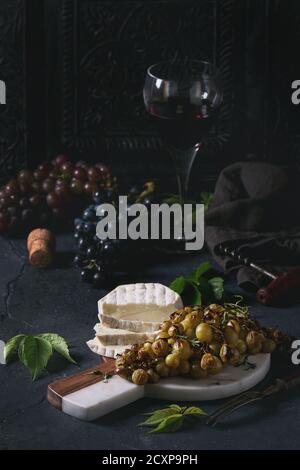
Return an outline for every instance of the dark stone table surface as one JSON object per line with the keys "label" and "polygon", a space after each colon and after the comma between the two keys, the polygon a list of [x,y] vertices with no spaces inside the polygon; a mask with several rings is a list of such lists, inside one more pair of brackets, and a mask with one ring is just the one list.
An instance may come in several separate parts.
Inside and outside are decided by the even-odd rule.
{"label": "dark stone table surface", "polygon": [[[93,334],[93,327],[97,320],[97,300],[104,295],[105,291],[96,290],[80,281],[78,271],[72,267],[72,254],[74,247],[71,235],[66,235],[58,237],[58,254],[56,263],[52,268],[43,270],[34,269],[28,264],[25,241],[0,239],[0,339],[5,341],[18,333],[32,333],[55,332],[64,336],[73,345],[71,350],[79,365],[53,364],[51,373],[33,383],[27,371],[20,363],[12,363],[7,366],[0,365],[0,449],[117,449],[126,450],[143,449],[150,450],[171,449],[300,449],[300,397],[298,388],[241,410],[215,428],[210,428],[198,420],[174,434],[151,435],[136,425],[143,420],[142,414],[162,407],[166,403],[148,399],[143,399],[116,411],[94,422],[81,422],[56,410],[49,405],[46,399],[47,384],[59,377],[66,376],[94,365],[99,360],[87,347],[85,343]],[[162,260],[142,273],[137,273],[125,280],[129,282],[144,281],[161,282],[167,284],[177,275],[188,272],[210,256],[198,254],[175,259],[171,261]],[[276,325],[300,339],[300,307],[281,309],[261,307],[250,297],[253,315],[265,325]],[[285,373],[289,363],[280,363],[273,361],[272,370],[263,382],[267,383]],[[198,403],[210,413],[220,402]],[[237,291],[233,280],[229,280],[226,287],[233,292]]]}

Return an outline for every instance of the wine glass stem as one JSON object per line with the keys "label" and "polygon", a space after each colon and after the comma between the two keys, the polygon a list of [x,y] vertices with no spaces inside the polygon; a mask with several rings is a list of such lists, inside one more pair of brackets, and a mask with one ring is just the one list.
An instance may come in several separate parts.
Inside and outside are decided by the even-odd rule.
{"label": "wine glass stem", "polygon": [[200,145],[196,145],[190,149],[182,150],[171,148],[170,151],[175,169],[177,178],[179,195],[181,205],[183,205],[187,199],[189,183],[192,166],[199,149]]}

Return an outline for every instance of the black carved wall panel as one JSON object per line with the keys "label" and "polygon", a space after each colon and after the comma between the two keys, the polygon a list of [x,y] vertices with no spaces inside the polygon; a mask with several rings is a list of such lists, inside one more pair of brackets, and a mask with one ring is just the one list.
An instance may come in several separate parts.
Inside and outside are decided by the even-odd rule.
{"label": "black carved wall panel", "polygon": [[160,175],[167,181],[170,165],[167,157],[144,109],[141,93],[146,69],[152,62],[177,57],[200,57],[212,61],[219,67],[224,89],[224,102],[217,130],[207,142],[206,150],[198,157],[193,169],[193,183],[195,189],[204,183],[213,184],[220,168],[228,162],[249,157],[288,162],[300,162],[299,108],[291,104],[291,82],[300,78],[300,66],[297,57],[297,47],[300,37],[300,0],[43,0],[0,0],[0,80],[5,80],[7,87],[7,105],[0,105],[0,179],[6,179],[24,164],[33,165],[56,152],[66,150],[73,159],[79,155],[87,159],[104,159],[110,161],[118,170],[121,176],[132,179],[156,176],[160,167]]}
{"label": "black carved wall panel", "polygon": [[[158,162],[162,174],[169,173],[169,163],[144,109],[142,91],[147,66],[160,60],[190,57],[206,59],[213,62],[219,67],[225,96],[217,137],[211,138],[208,143],[205,158],[199,159],[200,170],[195,167],[194,173],[205,179],[215,178],[218,169],[226,160],[231,142],[234,116],[241,81],[236,77],[242,71],[233,67],[241,53],[241,40],[237,41],[241,28],[237,18],[240,13],[239,1],[231,0],[188,0],[183,2],[176,0],[141,1],[127,0],[120,1],[94,0],[62,0],[56,2],[56,13],[51,1],[49,6],[52,15],[56,14],[58,24],[57,37],[59,48],[55,51],[53,41],[49,41],[49,57],[48,70],[59,78],[60,88],[51,93],[48,148],[56,150],[64,149],[74,154],[103,155],[119,167],[121,172],[138,174],[141,170],[151,176],[157,174]],[[53,23],[49,24],[48,33],[53,38]]]}
{"label": "black carved wall panel", "polygon": [[300,38],[300,5],[298,0],[289,0],[288,2],[278,1],[274,2],[270,2],[270,7],[268,19],[269,37],[269,48],[268,52],[269,62],[269,74],[267,95],[268,99],[268,113],[265,117],[268,133],[267,139],[269,156],[274,160],[287,163],[300,163],[300,107],[292,104],[291,99],[292,92],[291,87],[292,81],[300,79],[300,63],[298,57],[298,50]]}
{"label": "black carved wall panel", "polygon": [[25,71],[24,66],[24,12],[22,0],[12,0],[8,1],[2,0],[0,4],[0,79],[4,81],[6,85],[6,105],[0,105],[0,173],[1,179],[6,178],[18,168],[26,163],[25,144],[26,137],[25,132],[25,115],[24,110],[25,106],[24,95]]}
{"label": "black carved wall panel", "polygon": [[4,181],[14,175],[17,170],[27,165],[32,166],[37,162],[45,158],[46,154],[46,141],[47,105],[45,99],[45,74],[44,59],[45,55],[44,42],[45,33],[43,15],[44,2],[40,0],[1,0],[0,5],[0,79],[6,83],[6,105],[0,105],[0,182]]}

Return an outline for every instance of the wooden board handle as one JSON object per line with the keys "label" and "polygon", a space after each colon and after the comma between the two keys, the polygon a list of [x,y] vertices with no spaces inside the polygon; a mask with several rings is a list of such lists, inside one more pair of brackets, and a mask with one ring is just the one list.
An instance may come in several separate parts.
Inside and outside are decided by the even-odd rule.
{"label": "wooden board handle", "polygon": [[62,397],[86,387],[101,381],[105,378],[105,374],[115,374],[115,359],[110,358],[106,358],[100,364],[94,367],[81,372],[72,376],[63,378],[56,381],[48,385],[47,398],[50,404],[55,407],[61,410],[62,406]]}

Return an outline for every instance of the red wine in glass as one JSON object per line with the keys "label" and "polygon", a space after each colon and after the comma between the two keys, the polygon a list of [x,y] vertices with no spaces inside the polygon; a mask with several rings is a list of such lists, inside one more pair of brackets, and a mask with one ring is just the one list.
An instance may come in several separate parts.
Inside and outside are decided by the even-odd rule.
{"label": "red wine in glass", "polygon": [[[167,149],[172,159],[176,173],[180,203],[184,204],[187,199],[189,179],[192,166],[205,137],[209,134],[223,97],[214,66],[206,61],[184,59],[183,61],[165,61],[150,66],[147,71],[143,92],[145,106],[153,121],[161,138]],[[181,243],[185,239],[181,237],[180,241],[174,237],[174,241]]]}
{"label": "red wine in glass", "polygon": [[152,101],[149,105],[148,111],[152,117],[157,131],[162,140],[168,147],[178,149],[183,151],[191,148],[200,143],[209,133],[214,121],[213,117],[207,109],[203,113],[203,104],[201,107],[191,103],[187,100],[180,98],[170,98],[167,102],[163,103],[158,101]]}

